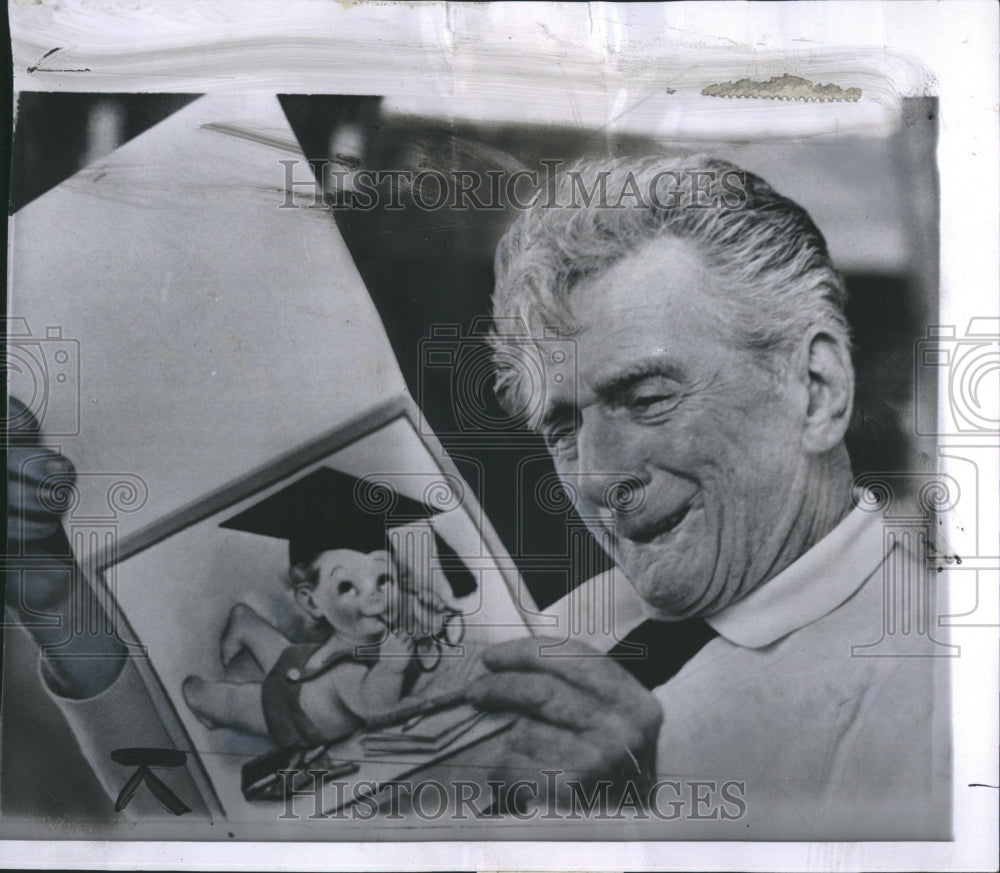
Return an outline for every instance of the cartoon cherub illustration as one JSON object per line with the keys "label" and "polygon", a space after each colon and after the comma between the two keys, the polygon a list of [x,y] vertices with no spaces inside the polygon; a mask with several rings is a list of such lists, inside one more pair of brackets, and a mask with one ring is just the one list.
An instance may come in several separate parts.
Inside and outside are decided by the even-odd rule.
{"label": "cartoon cherub illustration", "polygon": [[[291,566],[286,581],[299,614],[326,635],[322,642],[295,642],[250,605],[240,602],[232,607],[220,639],[221,662],[227,668],[240,653],[247,651],[265,675],[262,682],[237,682],[188,676],[181,689],[189,709],[209,728],[224,727],[269,737],[280,746],[321,744],[349,736],[364,724],[365,719],[391,710],[410,692],[421,673],[434,668],[444,645],[457,649],[461,636],[461,614],[426,586],[426,580],[415,581],[413,567],[402,565],[384,547],[387,521],[385,513],[335,518],[314,503],[306,524],[287,525],[303,518],[303,498],[315,498],[318,484],[328,508],[334,495],[356,487],[357,480],[332,470],[320,470],[322,482],[293,486],[224,525],[255,532],[288,534]],[[406,503],[411,535],[429,534],[426,506],[392,494],[391,505]]]}

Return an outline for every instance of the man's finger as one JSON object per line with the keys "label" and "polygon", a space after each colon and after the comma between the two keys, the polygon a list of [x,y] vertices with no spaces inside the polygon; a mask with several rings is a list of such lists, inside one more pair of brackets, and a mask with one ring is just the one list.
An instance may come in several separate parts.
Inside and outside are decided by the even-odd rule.
{"label": "man's finger", "polygon": [[559,641],[542,638],[527,637],[501,643],[491,647],[483,653],[483,663],[493,671],[518,671],[526,673],[549,673],[610,703],[646,689],[624,669],[594,649],[574,641]]}
{"label": "man's finger", "polygon": [[554,725],[529,719],[523,719],[513,726],[509,739],[509,745],[535,761],[537,775],[540,769],[558,768],[564,778],[585,782],[625,773],[636,776],[640,775],[635,753],[630,747],[631,737],[623,737],[609,731],[603,732],[598,736],[592,733],[583,736],[571,733]]}
{"label": "man's finger", "polygon": [[16,544],[36,543],[47,540],[55,534],[61,527],[61,522],[57,516],[34,517],[27,514],[21,515],[9,512],[7,522],[7,541],[14,552],[20,551]]}
{"label": "man's finger", "polygon": [[75,471],[70,461],[63,456],[37,446],[10,446],[7,458],[7,491],[6,495],[8,527],[7,534],[8,543],[26,543],[46,540],[54,535],[60,527],[60,516],[67,507],[71,494],[67,489],[75,480]]}
{"label": "man's finger", "polygon": [[38,486],[44,481],[56,478],[62,481],[75,479],[75,470],[68,458],[46,449],[35,446],[10,446],[7,455],[7,475],[9,481],[21,480],[27,484]]}
{"label": "man's finger", "polygon": [[570,731],[580,731],[592,728],[595,723],[606,719],[606,710],[601,701],[549,674],[537,672],[500,671],[483,675],[472,682],[467,691],[467,698],[475,707],[488,711],[520,712]]}

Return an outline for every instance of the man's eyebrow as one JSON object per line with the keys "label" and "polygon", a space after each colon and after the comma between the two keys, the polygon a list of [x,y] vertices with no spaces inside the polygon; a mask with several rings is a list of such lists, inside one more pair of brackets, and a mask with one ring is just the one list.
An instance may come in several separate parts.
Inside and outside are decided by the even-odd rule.
{"label": "man's eyebrow", "polygon": [[686,374],[680,366],[673,361],[657,357],[639,361],[604,377],[598,377],[593,386],[594,393],[604,400],[615,399],[637,384],[651,377],[660,377],[683,383]]}

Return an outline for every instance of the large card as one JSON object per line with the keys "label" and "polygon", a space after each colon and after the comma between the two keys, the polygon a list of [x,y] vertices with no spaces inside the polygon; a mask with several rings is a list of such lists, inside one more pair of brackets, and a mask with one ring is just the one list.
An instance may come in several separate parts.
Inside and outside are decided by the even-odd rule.
{"label": "large card", "polygon": [[[520,580],[458,472],[447,473],[418,433],[412,407],[398,401],[374,409],[364,417],[120,544],[115,563],[105,567],[105,584],[113,587],[137,668],[153,699],[166,708],[159,716],[191,755],[190,767],[206,777],[209,789],[198,803],[243,838],[285,837],[297,805],[286,806],[285,787],[291,792],[294,754],[302,756],[301,775],[320,771],[319,754],[352,776],[339,803],[327,785],[326,813],[357,801],[355,785],[364,783],[366,796],[505,727],[509,721],[497,716],[482,721],[464,702],[463,691],[481,668],[477,655],[492,643],[528,634],[525,618],[533,609],[526,592],[516,604]],[[306,566],[315,550],[343,593],[324,580],[303,583],[293,568]],[[351,710],[359,680],[374,682],[380,669],[387,687]],[[111,749],[92,766],[113,783],[121,777]],[[413,640],[413,650],[380,651],[391,634]],[[101,712],[80,729],[108,739]],[[322,604],[316,611],[313,598],[338,597],[342,610]],[[139,727],[128,747],[150,746]],[[263,792],[259,784],[270,775],[278,788]],[[114,735],[123,736],[128,726],[118,723]]]}

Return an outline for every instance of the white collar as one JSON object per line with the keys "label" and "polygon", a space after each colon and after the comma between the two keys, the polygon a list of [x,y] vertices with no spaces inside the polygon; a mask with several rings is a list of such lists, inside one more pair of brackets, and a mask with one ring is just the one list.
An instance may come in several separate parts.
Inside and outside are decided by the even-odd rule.
{"label": "white collar", "polygon": [[706,620],[722,637],[741,647],[758,648],[768,645],[826,615],[850,598],[884,561],[883,530],[881,515],[856,508],[823,539],[776,576]]}

